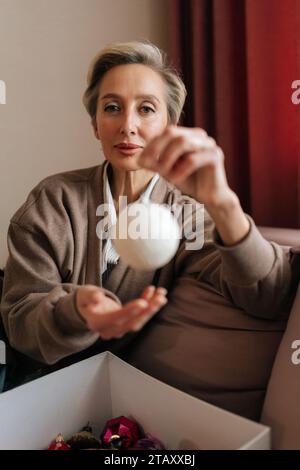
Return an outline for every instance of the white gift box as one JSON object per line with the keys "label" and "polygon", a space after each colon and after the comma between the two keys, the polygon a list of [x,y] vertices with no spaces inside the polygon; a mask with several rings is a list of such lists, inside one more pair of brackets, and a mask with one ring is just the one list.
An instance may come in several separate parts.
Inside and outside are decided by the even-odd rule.
{"label": "white gift box", "polygon": [[242,449],[270,449],[270,428],[218,408],[178,390],[138,370],[109,352],[104,352],[11,390],[0,395],[0,414],[1,418],[0,437],[0,449],[46,449],[58,433],[62,433],[66,439],[90,422],[98,437],[107,420],[123,415],[136,420],[142,427],[144,431],[158,438],[167,449],[185,450]]}

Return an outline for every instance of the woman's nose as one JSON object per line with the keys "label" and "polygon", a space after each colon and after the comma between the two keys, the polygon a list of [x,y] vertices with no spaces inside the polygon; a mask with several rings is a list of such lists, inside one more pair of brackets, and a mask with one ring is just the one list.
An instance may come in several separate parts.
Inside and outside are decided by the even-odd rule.
{"label": "woman's nose", "polygon": [[127,112],[129,113],[124,113],[120,128],[120,130],[121,134],[125,135],[129,135],[136,134],[138,126],[138,117],[133,113]]}

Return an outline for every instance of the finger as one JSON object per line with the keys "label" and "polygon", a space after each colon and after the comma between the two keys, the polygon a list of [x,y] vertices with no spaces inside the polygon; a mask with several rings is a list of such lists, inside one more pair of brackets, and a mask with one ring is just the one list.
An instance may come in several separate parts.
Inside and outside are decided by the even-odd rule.
{"label": "finger", "polygon": [[130,329],[132,325],[136,324],[135,323],[135,322],[139,322],[140,320],[148,317],[148,319],[150,318],[168,302],[167,297],[166,299],[165,294],[156,293],[150,301],[148,307],[142,310],[138,314],[131,318],[123,324],[124,328]]}
{"label": "finger", "polygon": [[133,318],[143,314],[148,314],[150,315],[163,306],[166,302],[165,294],[166,290],[163,288],[158,288],[156,292],[152,297],[150,301],[141,298],[130,302],[119,309],[108,312],[101,312],[102,306],[89,307],[89,312],[92,316],[89,320],[89,328],[98,332],[104,329],[108,329],[116,327],[122,327]]}
{"label": "finger", "polygon": [[150,285],[145,288],[141,296],[141,298],[142,298],[148,301],[154,296],[152,295],[159,294],[166,295],[168,290],[162,287],[156,287],[152,285]]}
{"label": "finger", "polygon": [[212,145],[213,139],[208,138],[206,133],[203,129],[197,128],[193,129],[173,126],[169,126],[161,135],[153,139],[147,146],[140,156],[139,161],[140,166],[160,172],[160,165],[162,160],[166,165],[163,155],[167,146],[176,140],[173,146],[176,150],[179,144],[182,148],[182,144],[189,145],[188,148],[184,147],[182,151],[194,150],[201,147]]}
{"label": "finger", "polygon": [[155,292],[155,286],[151,285],[145,288],[141,296],[141,298],[145,299],[146,300],[150,300]]}
{"label": "finger", "polygon": [[175,138],[170,142],[168,144],[162,152],[159,159],[156,170],[163,176],[167,175],[183,155],[199,151],[200,150],[210,150],[217,146],[213,138],[203,136],[203,133],[194,133],[189,136],[181,135]]}
{"label": "finger", "polygon": [[[138,331],[167,303],[167,300],[163,294],[156,294],[154,299],[151,301],[151,305],[147,308],[142,309],[139,313],[132,318],[128,319],[124,322],[115,322],[114,326],[111,324],[108,328],[101,327],[101,330],[98,331],[101,338],[107,340],[114,338],[121,338],[127,333],[131,331]],[[164,288],[161,289],[165,290]]]}
{"label": "finger", "polygon": [[151,169],[155,169],[157,167],[157,163],[160,155],[162,151],[170,140],[174,138],[178,133],[176,126],[168,126],[164,132],[160,135],[154,138],[146,147],[139,157],[138,162],[139,165],[145,168]]}
{"label": "finger", "polygon": [[149,286],[144,290],[144,294],[148,296],[147,298],[143,297],[144,298],[137,299],[126,304],[119,310],[109,313],[109,318],[113,319],[118,324],[125,324],[127,320],[145,313],[152,312],[153,309],[159,308],[167,302],[166,296],[167,290],[162,287],[157,288],[156,290],[154,286]]}
{"label": "finger", "polygon": [[223,162],[225,158],[222,148],[218,146],[216,146],[216,153],[218,158]]}
{"label": "finger", "polygon": [[164,304],[162,305],[161,305],[150,313],[143,315],[142,315],[137,319],[136,319],[132,322],[131,331],[138,331],[144,327],[146,323],[148,323],[157,313],[161,311],[161,310],[165,304]]}
{"label": "finger", "polygon": [[133,318],[133,321],[139,320],[141,316],[146,315],[152,316],[153,314],[165,305],[168,301],[168,300],[165,296],[160,294],[156,294],[151,300],[148,307],[143,310],[137,315]]}
{"label": "finger", "polygon": [[99,331],[98,331],[100,338],[104,340],[119,339],[121,338],[131,331],[136,331],[130,326],[133,325],[134,327],[135,323],[132,321],[127,323],[121,327],[115,327],[103,328]]}
{"label": "finger", "polygon": [[151,303],[154,299],[159,298],[161,297],[165,299],[167,294],[167,290],[165,288],[161,287],[160,287],[156,289],[154,294],[151,299],[149,303],[151,304]]}
{"label": "finger", "polygon": [[185,180],[198,169],[208,166],[208,165],[215,166],[217,162],[216,152],[212,151],[205,151],[189,154],[187,154],[178,161],[176,167],[174,167],[166,177],[170,182],[174,184],[179,183]]}
{"label": "finger", "polygon": [[92,318],[89,323],[90,328],[96,331],[116,326],[123,325],[129,319],[139,314],[148,307],[148,302],[143,299],[138,299],[133,301],[132,301],[127,304],[119,309],[113,311],[105,312],[101,312],[101,308],[91,308],[90,311]]}
{"label": "finger", "polygon": [[167,302],[167,298],[166,300],[165,297],[163,301],[155,302],[156,303],[151,305],[153,306],[143,313],[128,322],[127,323],[127,324],[123,326],[130,331],[138,331],[154,316],[160,311]]}
{"label": "finger", "polygon": [[161,294],[166,296],[168,292],[166,288],[162,287],[158,287],[157,289],[156,287],[156,293]]}

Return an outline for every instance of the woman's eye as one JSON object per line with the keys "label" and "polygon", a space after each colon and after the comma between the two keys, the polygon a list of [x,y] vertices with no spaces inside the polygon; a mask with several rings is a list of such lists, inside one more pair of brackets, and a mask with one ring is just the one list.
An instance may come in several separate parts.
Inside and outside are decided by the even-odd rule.
{"label": "woman's eye", "polygon": [[155,113],[155,111],[152,107],[146,106],[142,106],[142,108],[141,108],[145,114],[149,114],[151,112]]}
{"label": "woman's eye", "polygon": [[108,105],[104,107],[104,111],[110,112],[114,112],[119,110],[120,109],[119,106],[115,105]]}

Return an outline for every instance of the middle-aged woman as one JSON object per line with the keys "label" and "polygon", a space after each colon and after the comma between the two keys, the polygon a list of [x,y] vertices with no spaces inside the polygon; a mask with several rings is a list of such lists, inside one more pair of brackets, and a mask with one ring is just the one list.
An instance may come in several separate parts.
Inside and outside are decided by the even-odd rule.
{"label": "middle-aged woman", "polygon": [[[50,176],[37,185],[11,220],[8,235],[9,258],[6,265],[1,314],[10,346],[24,355],[42,364],[63,364],[63,358],[80,358],[79,352],[93,353],[110,348],[138,367],[194,395],[246,416],[257,417],[291,296],[291,270],[287,259],[280,246],[268,242],[261,236],[252,219],[243,212],[237,195],[229,188],[225,175],[223,152],[203,129],[177,126],[185,98],[185,87],[176,72],[168,67],[160,51],[150,43],[133,42],[109,45],[100,52],[91,64],[84,100],[96,138],[100,141],[105,159],[105,164]],[[119,206],[119,198],[126,195],[130,204],[141,196],[176,208],[192,202],[196,213],[205,207],[204,246],[197,250],[187,250],[184,237],[174,258],[163,268],[149,272],[138,272],[127,266],[117,255],[110,240],[99,239],[97,207],[111,202],[111,221],[116,216]]]}

